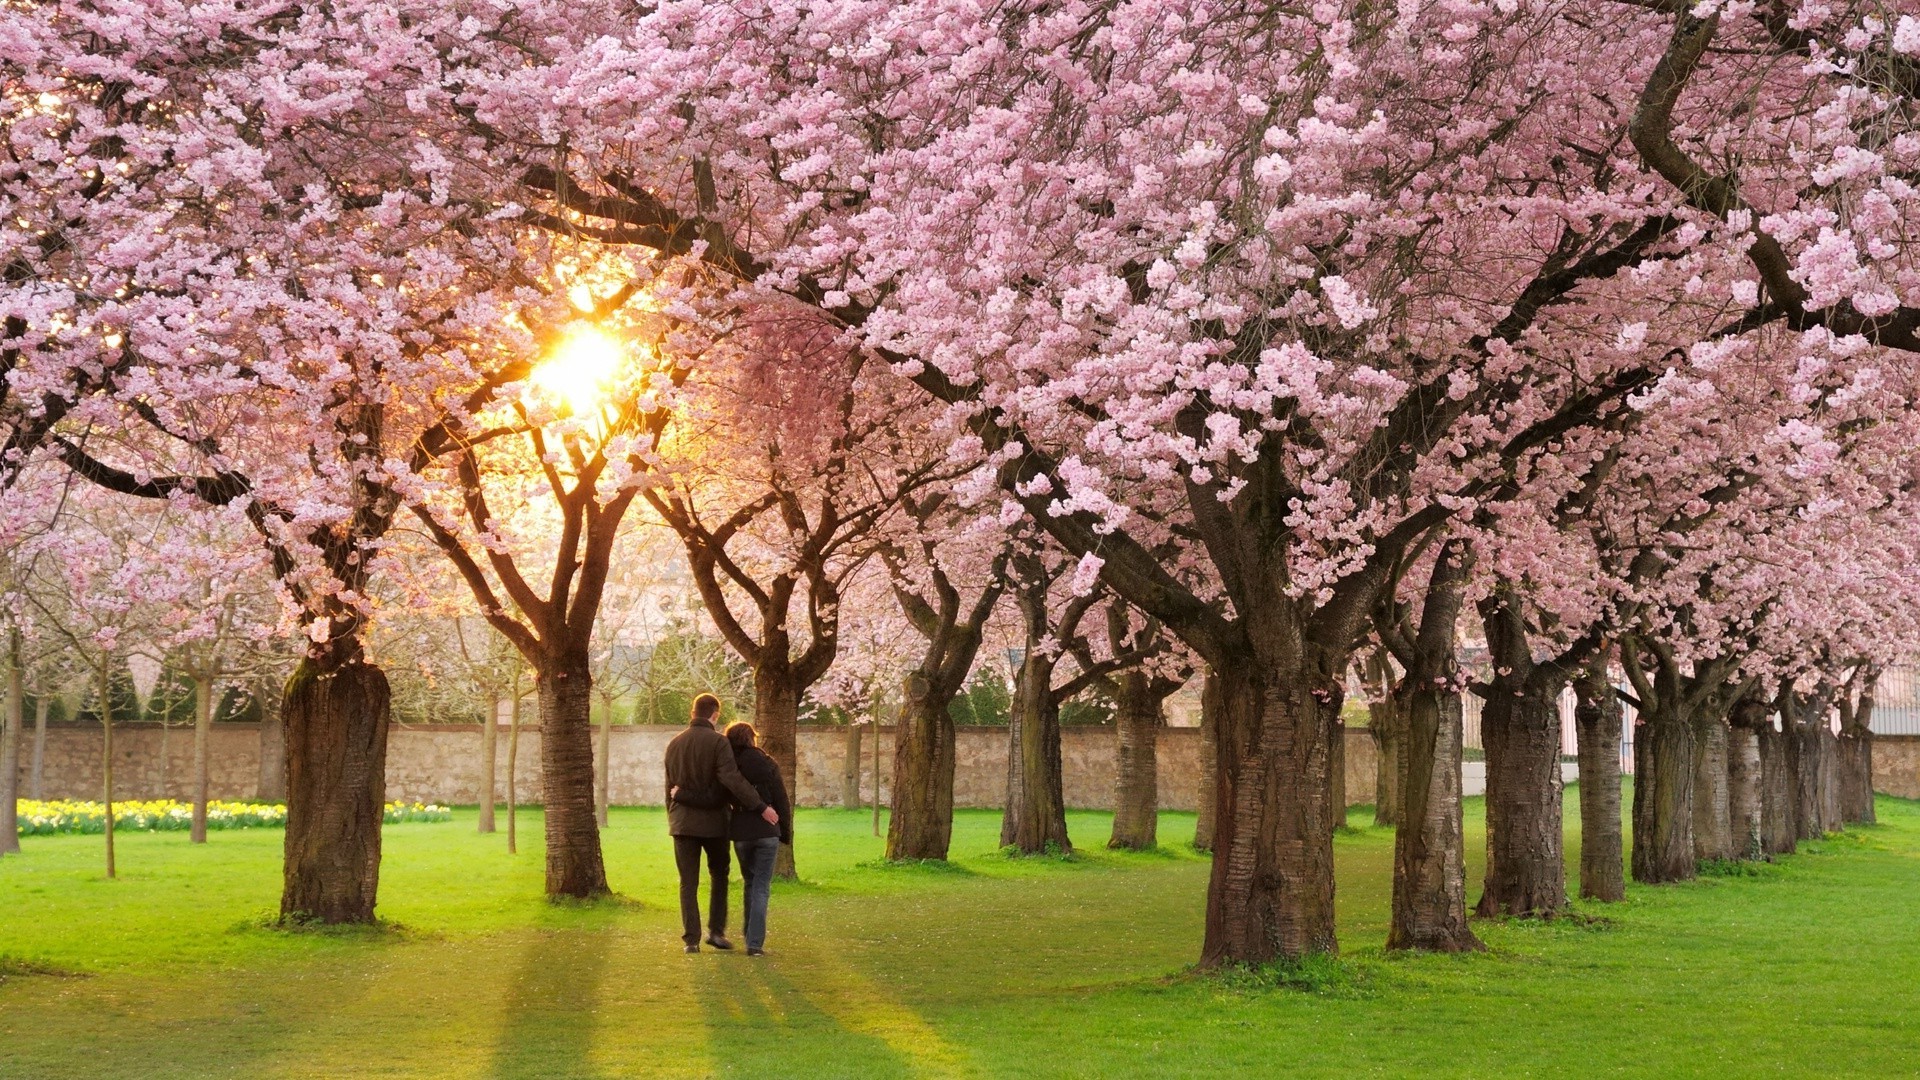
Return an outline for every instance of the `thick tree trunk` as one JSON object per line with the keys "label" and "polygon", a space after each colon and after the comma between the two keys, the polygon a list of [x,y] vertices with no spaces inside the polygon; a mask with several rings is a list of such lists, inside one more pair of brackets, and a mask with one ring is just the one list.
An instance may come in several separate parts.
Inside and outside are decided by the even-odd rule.
{"label": "thick tree trunk", "polygon": [[1749,717],[1744,716],[1728,730],[1727,770],[1728,816],[1731,828],[1732,857],[1744,860],[1764,860],[1766,852],[1762,789],[1764,784],[1759,733]]}
{"label": "thick tree trunk", "polygon": [[18,821],[19,748],[24,720],[24,692],[20,636],[16,629],[10,633],[9,652],[3,705],[0,709],[0,855],[20,852]]}
{"label": "thick tree trunk", "polygon": [[1873,766],[1872,762],[1873,734],[1864,722],[1856,726],[1844,728],[1838,736],[1841,818],[1844,823],[1874,823],[1876,819],[1873,791]]}
{"label": "thick tree trunk", "polygon": [[1820,827],[1825,834],[1837,833],[1845,826],[1841,790],[1841,769],[1839,740],[1833,730],[1830,718],[1823,716],[1815,731],[1821,747],[1819,794]]}
{"label": "thick tree trunk", "polygon": [[850,809],[859,809],[863,804],[860,787],[860,774],[862,762],[862,734],[864,725],[850,721],[843,736],[843,756],[841,776],[841,806]]}
{"label": "thick tree trunk", "polygon": [[1582,671],[1575,685],[1581,831],[1581,897],[1617,903],[1625,897],[1622,825],[1620,751],[1623,721],[1622,708],[1607,672],[1608,656],[1604,651]]}
{"label": "thick tree trunk", "polygon": [[1483,714],[1482,735],[1486,756],[1487,861],[1482,894],[1475,910],[1479,916],[1554,916],[1567,908],[1562,818],[1563,786],[1561,777],[1558,696],[1564,682],[1539,670],[1522,680],[1495,677]]}
{"label": "thick tree trunk", "polygon": [[209,786],[209,742],[213,708],[213,683],[209,678],[197,675],[193,677],[194,689],[195,721],[193,749],[193,792],[190,843],[203,844],[207,842],[207,813]]}
{"label": "thick tree trunk", "polygon": [[1697,875],[1692,828],[1692,811],[1694,768],[1693,727],[1675,706],[1662,701],[1661,707],[1643,712],[1635,740],[1636,763],[1633,808],[1632,874],[1636,881],[1652,884],[1691,880]]}
{"label": "thick tree trunk", "polygon": [[[955,730],[947,704],[925,673],[916,672],[907,676],[902,714],[896,728],[891,795],[891,815],[887,832],[886,856],[892,860],[947,859],[951,837],[955,766]],[[876,731],[876,755],[879,738]]]}
{"label": "thick tree trunk", "polygon": [[285,722],[287,814],[281,919],[336,924],[373,922],[377,893],[385,786],[384,770],[390,714],[390,686],[379,667],[360,661],[356,642],[336,640],[323,656],[304,659],[287,683],[281,712]]}
{"label": "thick tree trunk", "polygon": [[[758,666],[754,669],[755,707],[753,721],[761,748],[777,764],[794,803],[799,803],[799,780],[797,764],[797,730],[799,703],[802,690],[790,666],[785,663],[786,646],[782,643],[777,649],[783,660]],[[783,880],[797,880],[795,853],[793,845],[782,844],[776,857],[775,876]]]}
{"label": "thick tree trunk", "polygon": [[1154,695],[1149,676],[1137,668],[1122,673],[1117,680],[1119,692],[1116,704],[1116,749],[1117,759],[1114,818],[1108,847],[1132,850],[1149,850],[1157,846],[1158,787],[1157,782],[1157,738],[1162,723],[1160,700]]}
{"label": "thick tree trunk", "polygon": [[44,768],[47,725],[51,702],[45,695],[35,697],[35,722],[30,773],[30,798],[39,802],[44,799]]}
{"label": "thick tree trunk", "polygon": [[269,684],[258,690],[262,717],[259,739],[260,761],[257,797],[263,801],[280,802],[287,798],[286,783],[287,774],[285,729],[282,707],[282,694],[274,692],[275,688]]}
{"label": "thick tree trunk", "polygon": [[500,702],[489,694],[480,734],[480,762],[476,796],[477,810],[477,831],[482,834],[493,834],[496,830],[497,764],[498,750],[498,713]]}
{"label": "thick tree trunk", "polygon": [[1692,829],[1695,859],[1702,861],[1726,861],[1734,858],[1736,853],[1730,818],[1729,775],[1729,728],[1717,709],[1707,705],[1692,717],[1694,728],[1693,761],[1694,775],[1691,796]]}
{"label": "thick tree trunk", "polygon": [[1001,847],[1013,847],[1025,854],[1044,853],[1050,845],[1062,852],[1072,851],[1065,820],[1058,705],[1051,684],[1054,664],[1030,645],[1017,680],[1010,722],[1007,798],[1001,837]]}
{"label": "thick tree trunk", "polygon": [[1239,963],[1257,964],[1336,952],[1332,839],[1329,808],[1331,754],[1323,701],[1338,700],[1346,656],[1321,655],[1284,613],[1268,612],[1248,623],[1256,652],[1215,675],[1219,691],[1217,746],[1218,796],[1201,966]]}
{"label": "thick tree trunk", "polygon": [[592,898],[609,894],[595,809],[595,783],[590,710],[592,679],[585,655],[559,659],[537,674],[536,691],[541,730],[541,779],[546,855],[546,893],[549,897]]}
{"label": "thick tree trunk", "polygon": [[1394,698],[1368,701],[1369,732],[1375,741],[1377,753],[1375,807],[1375,824],[1383,826],[1398,825],[1400,818],[1406,771],[1403,751],[1406,720]]}
{"label": "thick tree trunk", "polygon": [[597,826],[602,829],[607,828],[609,803],[612,714],[613,701],[603,701],[603,715],[598,730],[598,745],[594,756],[595,774],[594,808]]}
{"label": "thick tree trunk", "polygon": [[1387,948],[1448,952],[1477,951],[1485,948],[1468,925],[1465,891],[1461,766],[1462,704],[1459,694],[1427,678],[1408,681],[1404,821],[1396,833],[1392,911]]}
{"label": "thick tree trunk", "polygon": [[1822,781],[1828,771],[1825,762],[1828,739],[1824,737],[1825,712],[1810,705],[1799,707],[1791,735],[1793,774],[1796,784],[1794,804],[1797,816],[1796,827],[1798,839],[1819,839],[1827,832],[1822,815]]}
{"label": "thick tree trunk", "polygon": [[1200,723],[1199,727],[1200,777],[1194,844],[1198,851],[1209,852],[1213,850],[1218,808],[1223,799],[1219,784],[1218,762],[1219,758],[1218,733],[1222,691],[1219,679],[1209,667],[1203,678]]}
{"label": "thick tree trunk", "polygon": [[1760,763],[1760,787],[1763,851],[1768,856],[1793,853],[1798,841],[1797,780],[1794,775],[1795,754],[1791,747],[1792,734],[1776,731],[1770,718],[1755,731]]}

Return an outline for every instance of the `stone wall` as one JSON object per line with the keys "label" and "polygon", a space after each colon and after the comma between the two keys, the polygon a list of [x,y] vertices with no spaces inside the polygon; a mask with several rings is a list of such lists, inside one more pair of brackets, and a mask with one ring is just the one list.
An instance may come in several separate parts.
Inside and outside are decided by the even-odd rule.
{"label": "stone wall", "polygon": [[[389,799],[471,804],[479,799],[482,725],[393,725],[389,736],[386,791]],[[167,764],[161,768],[161,730],[156,724],[115,725],[116,795],[121,798],[189,797],[192,733],[177,727],[166,733]],[[656,805],[663,801],[663,752],[678,727],[620,725],[611,730],[610,800],[618,805]],[[1114,730],[1108,726],[1063,728],[1063,784],[1069,807],[1111,809],[1115,766]],[[962,807],[998,807],[1004,803],[1008,731],[1001,727],[964,727],[957,730],[955,800]],[[48,798],[99,798],[100,728],[93,724],[58,724],[49,726],[44,779]],[[810,726],[800,729],[797,798],[805,805],[840,805],[848,740],[844,727]],[[211,794],[217,798],[254,798],[259,790],[261,728],[248,724],[215,724],[211,738]],[[1161,733],[1158,757],[1161,806],[1190,811],[1199,804],[1199,730],[1172,726]],[[1345,753],[1349,799],[1356,804],[1372,800],[1375,749],[1364,730],[1348,732]],[[521,730],[516,758],[516,798],[529,805],[540,802],[540,731],[531,724]],[[868,729],[861,740],[861,800],[869,806],[874,799],[874,733]],[[890,795],[892,731],[879,732],[879,794],[883,803]],[[497,752],[497,793],[505,800],[507,737],[503,727]],[[23,782],[30,760],[29,745],[22,745]]]}
{"label": "stone wall", "polygon": [[[142,722],[116,722],[113,730],[115,799],[190,799],[192,791],[193,729]],[[43,789],[46,798],[101,799],[103,786],[102,729],[97,723],[48,723],[44,750]],[[259,791],[261,725],[214,723],[209,734],[209,796],[215,799],[254,799]],[[30,720],[21,734],[19,795],[29,797],[34,734]]]}
{"label": "stone wall", "polygon": [[1908,735],[1876,735],[1873,741],[1874,788],[1879,792],[1910,799],[1920,799],[1920,736]]}

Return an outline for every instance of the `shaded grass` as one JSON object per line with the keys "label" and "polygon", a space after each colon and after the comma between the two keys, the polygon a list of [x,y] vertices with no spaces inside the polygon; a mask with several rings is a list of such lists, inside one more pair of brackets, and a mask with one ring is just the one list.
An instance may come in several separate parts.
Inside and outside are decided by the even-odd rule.
{"label": "shaded grass", "polygon": [[[1255,970],[1195,973],[1209,860],[1188,848],[1192,815],[1163,814],[1156,852],[1106,850],[1107,815],[1072,814],[1073,860],[1001,856],[997,813],[958,813],[951,864],[885,865],[867,812],[808,809],[799,815],[801,884],[776,884],[769,958],[680,953],[670,850],[659,810],[616,809],[604,841],[617,899],[577,905],[544,901],[538,814],[522,819],[523,852],[506,856],[503,837],[475,835],[469,810],[450,825],[389,825],[378,930],[291,934],[261,921],[277,905],[279,836],[229,832],[196,849],[174,833],[122,837],[120,881],[98,876],[98,837],[27,837],[24,856],[0,864],[0,1077],[341,1076],[969,1076],[1440,1075],[1910,1075],[1920,1068],[1920,804],[1883,799],[1882,826],[1803,846],[1803,854],[1764,868],[1656,890],[1634,886],[1623,905],[1578,904],[1576,919],[1476,922],[1490,953],[1417,957],[1384,954],[1392,836],[1358,812],[1335,841],[1343,956]],[[1468,878],[1476,895],[1484,843],[1478,799],[1468,802]],[[87,972],[87,979],[40,978],[38,972]]]}

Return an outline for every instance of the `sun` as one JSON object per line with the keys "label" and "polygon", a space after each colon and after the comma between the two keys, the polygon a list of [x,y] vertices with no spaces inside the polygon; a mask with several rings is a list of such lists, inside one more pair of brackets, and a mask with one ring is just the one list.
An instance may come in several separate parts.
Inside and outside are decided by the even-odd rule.
{"label": "sun", "polygon": [[534,384],[565,403],[574,416],[597,416],[626,358],[626,350],[618,340],[592,324],[581,322],[569,327],[560,343],[546,360],[537,366],[532,377]]}

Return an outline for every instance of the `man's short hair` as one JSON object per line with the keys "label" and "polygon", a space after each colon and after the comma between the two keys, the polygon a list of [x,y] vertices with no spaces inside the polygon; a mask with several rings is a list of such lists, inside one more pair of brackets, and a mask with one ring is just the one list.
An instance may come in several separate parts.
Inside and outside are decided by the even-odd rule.
{"label": "man's short hair", "polygon": [[715,695],[708,693],[702,693],[695,698],[692,705],[692,718],[697,721],[711,721],[717,714],[720,708],[720,701]]}

